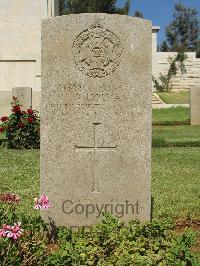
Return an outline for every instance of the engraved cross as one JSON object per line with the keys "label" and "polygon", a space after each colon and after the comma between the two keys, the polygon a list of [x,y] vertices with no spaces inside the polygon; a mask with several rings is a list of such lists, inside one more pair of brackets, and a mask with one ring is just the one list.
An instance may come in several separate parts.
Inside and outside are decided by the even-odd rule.
{"label": "engraved cross", "polygon": [[93,123],[93,136],[94,142],[93,146],[81,146],[75,145],[75,150],[80,151],[88,151],[93,152],[93,170],[92,168],[93,174],[93,188],[92,192],[99,192],[99,185],[98,178],[96,172],[96,171],[98,164],[98,152],[109,151],[115,151],[117,147],[116,145],[114,146],[98,146],[97,131],[99,125],[100,127],[101,123]]}

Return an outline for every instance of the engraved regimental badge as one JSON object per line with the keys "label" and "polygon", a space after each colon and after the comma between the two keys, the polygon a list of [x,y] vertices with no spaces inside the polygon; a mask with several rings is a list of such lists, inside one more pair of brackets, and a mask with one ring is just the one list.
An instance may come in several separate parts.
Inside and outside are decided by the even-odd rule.
{"label": "engraved regimental badge", "polygon": [[74,41],[72,49],[75,63],[77,67],[81,72],[90,77],[97,78],[101,78],[109,75],[114,72],[117,68],[120,62],[121,54],[121,46],[120,42],[118,38],[114,33],[98,24],[99,25],[94,25],[80,33]]}

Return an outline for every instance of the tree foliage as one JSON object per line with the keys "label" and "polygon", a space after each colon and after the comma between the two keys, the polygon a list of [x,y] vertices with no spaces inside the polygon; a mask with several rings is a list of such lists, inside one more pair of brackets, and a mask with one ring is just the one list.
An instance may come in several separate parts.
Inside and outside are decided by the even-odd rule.
{"label": "tree foliage", "polygon": [[169,52],[170,50],[170,49],[168,45],[166,40],[164,41],[163,42],[160,46],[159,48],[158,46],[158,50],[162,51],[163,52]]}
{"label": "tree foliage", "polygon": [[163,43],[161,46],[161,50],[163,50],[163,48],[166,52],[167,50],[174,51],[195,51],[199,53],[200,53],[200,23],[197,10],[186,7],[183,4],[179,3],[175,5],[175,10],[173,15],[174,19],[173,20],[166,28],[166,34],[167,42]]}
{"label": "tree foliage", "polygon": [[127,15],[129,11],[130,5],[130,0],[126,0],[124,6],[120,8],[116,4],[117,0],[60,0],[60,13],[61,15],[68,14],[88,13],[103,13],[118,14]]}
{"label": "tree foliage", "polygon": [[144,18],[143,13],[141,11],[137,10],[136,10],[133,16],[136,17],[140,18]]}

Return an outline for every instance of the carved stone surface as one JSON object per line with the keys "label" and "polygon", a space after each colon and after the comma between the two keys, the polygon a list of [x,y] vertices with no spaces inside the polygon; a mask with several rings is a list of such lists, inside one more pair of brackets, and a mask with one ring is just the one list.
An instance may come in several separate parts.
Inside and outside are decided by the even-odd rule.
{"label": "carved stone surface", "polygon": [[198,87],[199,86],[190,89],[190,121],[191,125],[200,125],[200,86]]}
{"label": "carved stone surface", "polygon": [[137,218],[141,220],[149,220],[151,207],[151,98],[152,94],[151,79],[151,58],[152,44],[151,23],[145,20],[126,16],[102,14],[82,14],[57,17],[43,22],[42,31],[42,84],[41,119],[41,194],[46,194],[52,203],[51,209],[42,213],[43,218],[47,221],[55,222],[56,225],[74,226],[91,226],[99,220],[103,211],[108,211],[125,222]]}
{"label": "carved stone surface", "polygon": [[110,74],[115,71],[118,66],[120,62],[121,52],[121,45],[119,40],[113,32],[108,29],[102,27],[102,26],[98,24],[92,26],[88,29],[85,30],[81,33],[78,36],[75,40],[72,48],[73,50],[74,60],[77,66],[82,72],[88,76],[93,78],[97,77],[99,78],[104,77]]}

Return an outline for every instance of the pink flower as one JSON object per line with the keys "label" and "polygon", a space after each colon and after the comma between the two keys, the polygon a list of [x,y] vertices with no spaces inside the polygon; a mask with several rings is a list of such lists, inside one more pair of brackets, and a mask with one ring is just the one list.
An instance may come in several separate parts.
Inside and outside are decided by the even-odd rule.
{"label": "pink flower", "polygon": [[0,237],[7,237],[7,233],[9,233],[11,229],[11,226],[7,225],[3,225],[3,227],[4,228],[0,229]]}
{"label": "pink flower", "polygon": [[13,227],[12,225],[12,238],[14,239],[18,239],[21,235],[23,230],[20,228],[21,224],[21,223],[16,224],[16,222]]}
{"label": "pink flower", "polygon": [[12,193],[3,193],[5,194],[0,194],[0,202],[11,204],[16,203],[14,204],[18,204],[20,201],[20,197]]}
{"label": "pink flower", "polygon": [[10,238],[15,240],[19,238],[22,234],[23,230],[20,228],[21,224],[21,223],[16,224],[15,222],[13,226],[7,225],[3,225],[3,227],[4,228],[0,229],[0,237],[5,237]]}
{"label": "pink flower", "polygon": [[49,209],[51,205],[50,206],[50,202],[47,196],[45,195],[41,195],[39,198],[35,198],[34,201],[35,202],[34,209],[38,210],[43,209]]}

